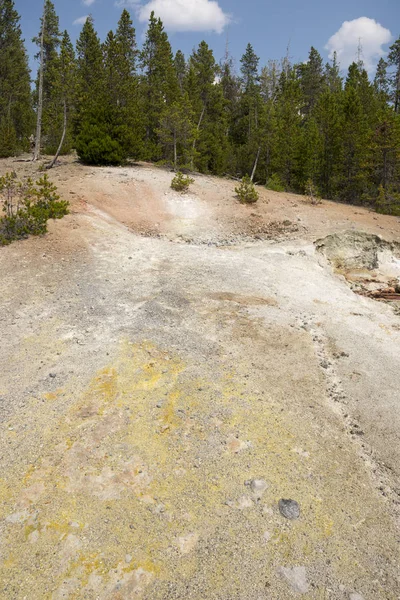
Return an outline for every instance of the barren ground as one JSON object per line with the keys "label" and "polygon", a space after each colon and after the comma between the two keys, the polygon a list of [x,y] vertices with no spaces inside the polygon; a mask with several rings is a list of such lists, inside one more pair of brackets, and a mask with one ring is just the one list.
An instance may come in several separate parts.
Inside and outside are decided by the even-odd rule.
{"label": "barren ground", "polygon": [[[377,234],[389,242],[400,242],[400,219],[325,201],[319,206],[310,206],[303,197],[262,191],[257,206],[240,206],[234,198],[235,182],[200,175],[186,197],[170,191],[171,172],[143,164],[131,167],[92,169],[65,158],[49,175],[71,206],[71,215],[50,225],[48,235],[0,248],[0,410],[1,598],[36,600],[86,599],[117,600],[284,600],[299,597],[318,600],[398,600],[400,596],[399,564],[400,440],[400,302],[380,302],[354,293],[354,281],[361,276],[376,287],[400,276],[400,256],[396,244],[381,252],[379,264],[365,273],[365,264],[349,272],[341,255],[335,264],[315,248],[315,240],[345,231]],[[37,164],[0,160],[0,175],[9,170],[37,176]],[[291,520],[279,513],[279,499],[294,499],[300,506],[300,518]],[[357,261],[364,256],[364,247],[355,251]]]}

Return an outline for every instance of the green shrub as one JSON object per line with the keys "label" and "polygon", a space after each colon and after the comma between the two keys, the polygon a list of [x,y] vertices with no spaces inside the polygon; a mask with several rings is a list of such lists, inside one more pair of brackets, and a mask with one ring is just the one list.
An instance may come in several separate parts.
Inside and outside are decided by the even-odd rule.
{"label": "green shrub", "polygon": [[89,165],[97,165],[101,166],[112,165],[119,165],[125,162],[126,158],[126,153],[123,147],[116,138],[115,140],[99,126],[88,124],[85,127],[76,138],[76,150],[81,161]]}
{"label": "green shrub", "polygon": [[284,192],[285,188],[279,176],[275,173],[268,178],[268,180],[266,186],[267,189],[278,192]]}
{"label": "green shrub", "polygon": [[61,200],[57,193],[57,187],[49,181],[47,174],[42,176],[34,185],[31,179],[19,183],[14,173],[8,173],[0,179],[0,197],[3,207],[4,216],[0,218],[0,245],[6,245],[15,240],[26,238],[30,235],[41,235],[47,231],[47,222],[50,218],[58,219],[68,214],[68,202]]}
{"label": "green shrub", "polygon": [[171,183],[171,188],[176,191],[179,192],[187,192],[189,188],[190,184],[194,183],[194,179],[188,176],[183,175],[182,172],[178,171],[174,177]]}
{"label": "green shrub", "polygon": [[305,186],[305,194],[310,202],[311,204],[316,205],[320,204],[322,201],[320,194],[318,189],[311,178],[309,178],[306,183]]}
{"label": "green shrub", "polygon": [[240,186],[236,187],[235,191],[241,203],[255,203],[259,199],[259,195],[256,189],[249,176],[247,175],[243,177]]}
{"label": "green shrub", "polygon": [[395,191],[391,189],[386,189],[380,184],[378,191],[378,196],[375,201],[375,205],[377,213],[388,214],[394,216],[400,216],[400,194]]}

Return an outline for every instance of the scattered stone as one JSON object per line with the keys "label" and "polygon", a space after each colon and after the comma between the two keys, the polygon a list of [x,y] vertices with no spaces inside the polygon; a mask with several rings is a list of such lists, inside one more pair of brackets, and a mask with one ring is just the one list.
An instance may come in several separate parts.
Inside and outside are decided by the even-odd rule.
{"label": "scattered stone", "polygon": [[197,544],[199,537],[198,533],[190,533],[190,534],[178,538],[177,543],[179,549],[182,554],[187,554],[191,552]]}
{"label": "scattered stone", "polygon": [[290,585],[294,591],[300,594],[306,594],[309,590],[309,586],[307,580],[305,567],[303,566],[301,567],[297,566],[292,568],[281,567],[278,569],[278,573],[285,578]]}
{"label": "scattered stone", "polygon": [[245,508],[250,508],[253,506],[253,502],[250,498],[246,496],[243,496],[239,498],[237,502],[237,508],[240,510],[247,509]]}
{"label": "scattered stone", "polygon": [[262,510],[263,512],[263,514],[271,516],[273,515],[273,511],[271,507],[265,505]]}
{"label": "scattered stone", "polygon": [[54,373],[50,373],[49,376],[51,378],[56,378],[57,375]]}
{"label": "scattered stone", "polygon": [[272,537],[270,532],[269,531],[265,531],[263,537],[265,543],[266,541],[266,543],[270,541],[271,537]]}
{"label": "scattered stone", "polygon": [[237,454],[244,450],[249,448],[252,444],[248,441],[244,441],[239,439],[232,435],[228,437],[227,443],[227,447],[229,451],[233,454]]}
{"label": "scattered stone", "polygon": [[351,593],[349,597],[349,600],[364,600],[364,598],[361,594],[357,593]]}
{"label": "scattered stone", "polygon": [[132,556],[130,554],[126,554],[125,557],[125,561],[127,564],[131,563],[132,559]]}
{"label": "scattered stone", "polygon": [[242,496],[237,500],[227,500],[225,504],[230,507],[242,510],[253,507],[254,506],[253,501],[252,499],[247,496]]}
{"label": "scattered stone", "polygon": [[253,493],[257,498],[261,498],[263,494],[266,490],[268,488],[268,484],[264,480],[260,479],[252,479],[254,480],[249,480],[245,482],[245,485],[249,487]]}
{"label": "scattered stone", "polygon": [[300,518],[300,508],[299,504],[295,501],[291,499],[281,499],[278,504],[280,513],[288,519],[293,520]]}

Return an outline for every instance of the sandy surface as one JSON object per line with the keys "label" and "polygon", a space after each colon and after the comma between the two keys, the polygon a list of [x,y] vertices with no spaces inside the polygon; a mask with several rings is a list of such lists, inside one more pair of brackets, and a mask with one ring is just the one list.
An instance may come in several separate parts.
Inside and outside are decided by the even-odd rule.
{"label": "sandy surface", "polygon": [[[344,277],[315,249],[314,240],[342,230],[366,231],[400,242],[400,220],[352,207],[325,202],[313,208],[300,196],[261,191],[261,201],[252,207],[241,206],[234,199],[235,182],[198,175],[189,195],[183,197],[169,189],[171,173],[147,165],[110,169],[86,168],[69,160],[50,173],[63,195],[71,201],[72,214],[49,227],[49,234],[0,249],[1,539],[1,599],[285,600],[292,598],[345,600],[396,600],[400,597],[398,523],[400,464],[400,315],[395,303],[378,302],[355,294]],[[300,507],[300,518],[290,521],[279,512],[279,499],[294,499]],[[0,161],[0,173],[13,169],[22,175],[34,172],[32,164]],[[390,260],[396,276],[397,262]]]}

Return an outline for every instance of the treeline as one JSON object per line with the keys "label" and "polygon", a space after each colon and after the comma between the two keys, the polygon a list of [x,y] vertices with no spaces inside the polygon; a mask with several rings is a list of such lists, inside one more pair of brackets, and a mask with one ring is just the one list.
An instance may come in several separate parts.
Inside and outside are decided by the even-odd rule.
{"label": "treeline", "polygon": [[240,63],[240,72],[236,73],[229,54],[219,64],[204,40],[187,60],[180,50],[174,55],[162,22],[152,14],[143,46],[139,49],[130,15],[124,9],[115,32],[110,32],[102,44],[95,30],[93,19],[89,17],[82,29],[75,49],[67,32],[61,33],[53,2],[46,0],[37,39],[40,68],[35,93],[31,94],[28,61],[13,0],[0,0],[0,156],[10,156],[27,149],[39,116],[43,152],[47,154],[66,153],[75,148],[81,160],[89,164],[121,164],[129,158],[160,162],[218,175],[229,174],[239,177],[246,175],[272,189],[302,192],[310,190],[327,198],[372,206],[389,213],[400,214],[400,37],[390,48],[387,60],[380,59],[374,81],[370,81],[362,61],[354,62],[343,79],[336,59],[325,65],[317,49],[311,48],[307,62],[293,65],[288,57],[260,67],[260,60],[249,43]]}

